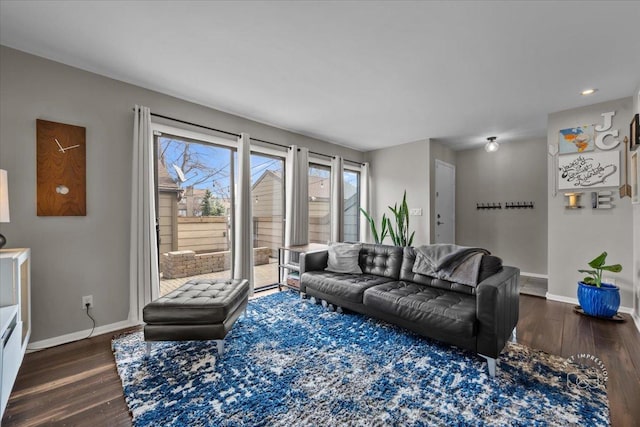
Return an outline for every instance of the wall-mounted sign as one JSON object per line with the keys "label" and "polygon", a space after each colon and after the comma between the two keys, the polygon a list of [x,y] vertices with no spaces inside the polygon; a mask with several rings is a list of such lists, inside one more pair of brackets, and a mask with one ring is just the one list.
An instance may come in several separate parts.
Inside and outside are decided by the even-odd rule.
{"label": "wall-mounted sign", "polygon": [[593,188],[619,186],[619,170],[620,158],[619,151],[609,151],[607,152],[589,153],[573,155],[561,156],[558,162],[558,181],[560,190],[583,188]]}
{"label": "wall-mounted sign", "polygon": [[585,126],[563,129],[559,131],[559,154],[580,153],[594,150],[594,125],[585,125]]}
{"label": "wall-mounted sign", "polygon": [[[602,113],[604,120],[604,124],[596,126],[595,129],[598,133],[595,141],[595,145],[602,150],[609,150],[614,148],[618,146],[620,142],[617,138],[619,134],[619,129],[614,129],[616,130],[611,129],[612,125],[612,117],[615,115],[615,111],[611,111],[613,112]],[[608,136],[612,136],[607,143],[605,140]]]}
{"label": "wall-mounted sign", "polygon": [[595,191],[591,193],[591,200],[593,209],[610,209],[614,207],[613,202],[613,191],[601,191],[595,192]]}

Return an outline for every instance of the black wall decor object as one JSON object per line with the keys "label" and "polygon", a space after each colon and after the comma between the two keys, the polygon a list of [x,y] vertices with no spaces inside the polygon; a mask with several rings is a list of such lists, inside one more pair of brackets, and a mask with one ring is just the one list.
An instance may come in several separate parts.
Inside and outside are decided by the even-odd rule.
{"label": "black wall decor object", "polygon": [[508,209],[534,209],[534,202],[532,201],[519,201],[517,202],[505,202],[505,208]]}
{"label": "black wall decor object", "polygon": [[478,210],[483,209],[502,209],[502,207],[501,203],[489,202],[491,203],[478,203],[477,202],[476,207]]}
{"label": "black wall decor object", "polygon": [[[504,202],[504,209],[534,209],[534,201],[519,201],[517,202]],[[476,203],[476,210],[484,210],[503,209],[502,202],[483,202],[481,203]]]}
{"label": "black wall decor object", "polygon": [[629,147],[630,151],[635,151],[640,145],[640,121],[639,114],[635,114],[630,124],[630,138]]}

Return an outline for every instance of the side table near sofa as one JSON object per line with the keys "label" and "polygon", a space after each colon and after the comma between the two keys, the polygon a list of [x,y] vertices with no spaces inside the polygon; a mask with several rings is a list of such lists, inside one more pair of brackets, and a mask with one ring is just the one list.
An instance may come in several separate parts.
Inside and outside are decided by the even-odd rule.
{"label": "side table near sofa", "polygon": [[[323,244],[312,243],[304,245],[296,245],[281,247],[278,250],[278,287],[280,291],[284,287],[300,291],[300,264],[299,262],[300,254],[307,254],[327,250],[328,246]],[[287,260],[287,254],[289,258]]]}

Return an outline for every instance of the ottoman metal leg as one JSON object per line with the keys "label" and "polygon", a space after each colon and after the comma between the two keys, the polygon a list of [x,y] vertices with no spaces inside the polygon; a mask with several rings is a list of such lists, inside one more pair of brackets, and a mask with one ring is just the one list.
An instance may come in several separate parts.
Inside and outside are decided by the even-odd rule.
{"label": "ottoman metal leg", "polygon": [[151,342],[146,342],[146,357],[149,357],[150,356],[151,348]]}
{"label": "ottoman metal leg", "polygon": [[224,340],[216,340],[217,350],[217,351],[220,357],[221,356],[224,354]]}

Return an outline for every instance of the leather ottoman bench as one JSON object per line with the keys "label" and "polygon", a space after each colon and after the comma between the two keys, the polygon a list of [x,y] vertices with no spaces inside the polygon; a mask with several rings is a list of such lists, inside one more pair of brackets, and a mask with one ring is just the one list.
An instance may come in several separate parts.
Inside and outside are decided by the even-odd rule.
{"label": "leather ottoman bench", "polygon": [[151,342],[159,341],[216,340],[218,353],[222,355],[224,351],[224,339],[237,319],[247,307],[249,292],[249,284],[247,280],[209,279],[194,279],[188,281],[182,286],[166,295],[146,305],[143,310],[144,330],[144,338],[147,344],[147,355],[151,354]]}

